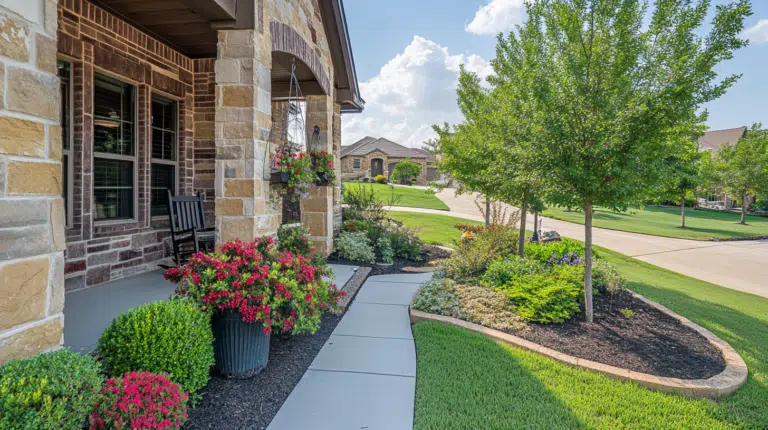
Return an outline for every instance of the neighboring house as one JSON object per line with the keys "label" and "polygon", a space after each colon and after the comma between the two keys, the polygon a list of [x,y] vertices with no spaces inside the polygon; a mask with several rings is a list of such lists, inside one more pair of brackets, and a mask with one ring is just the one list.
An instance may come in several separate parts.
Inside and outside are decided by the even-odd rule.
{"label": "neighboring house", "polygon": [[[214,226],[218,244],[237,238],[249,241],[260,235],[275,234],[282,221],[281,211],[270,204],[270,154],[276,150],[275,131],[286,119],[292,68],[301,86],[307,131],[317,130],[313,143],[334,154],[340,167],[341,114],[363,111],[364,103],[360,96],[342,0],[17,0],[0,2],[0,153],[0,321],[0,362],[54,348],[62,343],[64,293],[155,269],[169,254],[168,190],[183,195],[205,192],[208,225]],[[340,181],[333,186],[315,188],[302,203],[301,221],[309,230],[314,249],[327,255],[332,249],[334,231],[341,225]]]}
{"label": "neighboring house", "polygon": [[[740,138],[744,137],[748,129],[745,125],[741,127],[721,130],[711,130],[706,132],[699,140],[699,151],[710,151],[713,155],[723,147],[736,144]],[[728,196],[724,191],[722,186],[714,186],[710,189],[710,193],[705,197],[700,198],[700,205],[708,207],[721,208],[733,208],[738,206],[737,201]]]}
{"label": "neighboring house", "polygon": [[384,138],[366,137],[341,149],[341,162],[342,180],[373,178],[380,174],[390,179],[393,171],[397,163],[409,157],[414,162],[422,166],[421,174],[415,182],[419,185],[424,185],[428,182],[436,179],[436,157],[426,150],[409,148]]}

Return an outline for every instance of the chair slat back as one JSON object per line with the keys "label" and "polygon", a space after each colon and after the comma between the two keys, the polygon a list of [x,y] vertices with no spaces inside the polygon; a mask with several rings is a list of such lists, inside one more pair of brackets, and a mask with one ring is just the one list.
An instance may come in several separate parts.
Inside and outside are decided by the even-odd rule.
{"label": "chair slat back", "polygon": [[173,196],[170,190],[168,190],[169,198],[169,213],[172,233],[192,230],[203,231],[207,229],[203,206],[204,196],[201,192],[193,196]]}

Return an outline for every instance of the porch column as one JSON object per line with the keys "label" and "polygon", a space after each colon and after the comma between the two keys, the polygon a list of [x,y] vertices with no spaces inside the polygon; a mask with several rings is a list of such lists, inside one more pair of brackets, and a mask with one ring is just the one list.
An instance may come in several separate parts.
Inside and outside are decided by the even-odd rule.
{"label": "porch column", "polygon": [[[301,216],[302,225],[308,228],[314,248],[320,254],[327,255],[333,250],[334,215],[334,194],[336,186],[340,183],[340,176],[337,171],[337,178],[334,186],[319,186],[310,188],[310,196],[302,201]],[[334,154],[333,141],[333,129],[334,103],[331,96],[306,96],[306,102],[307,110],[306,125],[312,149],[323,149]],[[317,142],[312,135],[316,125],[320,130]],[[335,159],[337,167],[340,160]]]}
{"label": "porch column", "polygon": [[258,236],[275,233],[278,227],[279,219],[277,211],[269,204],[269,184],[264,175],[269,173],[268,158],[268,144],[271,126],[271,40],[268,30],[261,33],[255,30],[220,30],[219,35],[217,59],[215,63],[216,98],[215,119],[215,148],[216,237],[218,245],[237,238],[247,242]]}
{"label": "porch column", "polygon": [[60,347],[63,340],[65,213],[62,195],[62,132],[59,119],[61,102],[56,57],[57,1],[48,0],[35,2],[0,2],[0,365],[11,359],[25,357]]}
{"label": "porch column", "polygon": [[334,102],[333,122],[332,127],[334,163],[337,180],[334,185],[333,206],[333,231],[334,235],[340,234],[342,224],[341,176],[342,171],[341,166],[341,104]]}

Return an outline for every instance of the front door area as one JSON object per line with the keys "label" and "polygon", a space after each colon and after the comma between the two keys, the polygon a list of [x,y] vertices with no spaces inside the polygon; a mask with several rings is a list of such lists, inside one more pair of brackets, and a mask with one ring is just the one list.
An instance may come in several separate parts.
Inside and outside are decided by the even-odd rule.
{"label": "front door area", "polygon": [[381,159],[372,159],[371,162],[371,177],[375,177],[378,175],[383,175],[383,160]]}

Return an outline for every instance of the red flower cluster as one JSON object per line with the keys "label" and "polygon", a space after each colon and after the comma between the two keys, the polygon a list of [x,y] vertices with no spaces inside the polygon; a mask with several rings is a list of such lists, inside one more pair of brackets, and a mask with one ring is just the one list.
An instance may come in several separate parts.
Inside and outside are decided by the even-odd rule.
{"label": "red flower cluster", "polygon": [[187,409],[188,393],[183,391],[179,385],[172,383],[166,375],[159,375],[148,372],[128,372],[121,377],[108,379],[100,394],[96,405],[90,417],[90,430],[106,428],[111,429],[169,429],[180,428],[188,418]]}
{"label": "red flower cluster", "polygon": [[333,182],[335,179],[334,158],[333,154],[323,150],[321,151],[314,151],[310,154],[312,161],[312,165],[316,172],[325,174],[328,182]]}
{"label": "red flower cluster", "polygon": [[223,245],[219,254],[198,253],[192,256],[186,265],[169,269],[165,273],[166,278],[178,284],[176,294],[195,303],[203,310],[210,312],[228,310],[237,310],[244,322],[262,324],[265,333],[269,334],[274,330],[296,334],[306,332],[316,332],[322,312],[329,308],[338,309],[338,301],[344,294],[337,289],[335,285],[323,279],[325,271],[312,264],[312,253],[298,254],[288,250],[280,251],[272,237],[262,237],[251,243],[246,243],[236,240]]}

